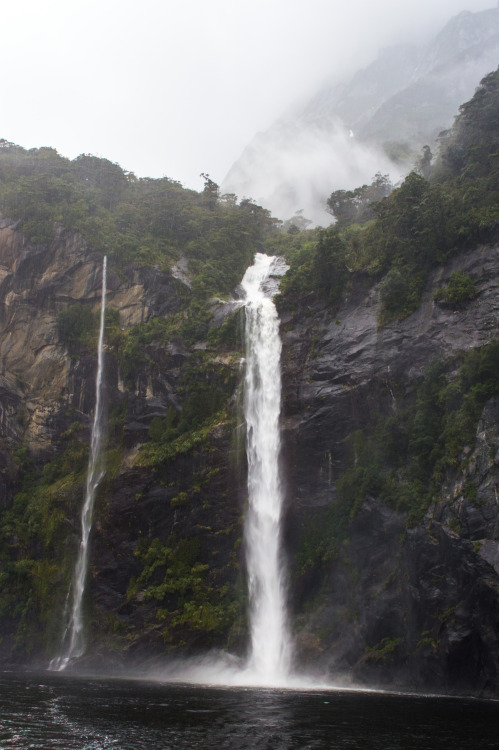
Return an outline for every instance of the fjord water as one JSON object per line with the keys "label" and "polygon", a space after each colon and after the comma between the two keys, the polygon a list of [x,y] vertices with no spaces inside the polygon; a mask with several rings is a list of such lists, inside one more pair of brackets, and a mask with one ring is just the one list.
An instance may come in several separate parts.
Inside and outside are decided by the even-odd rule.
{"label": "fjord water", "polygon": [[246,449],[248,468],[248,509],[245,522],[245,540],[249,594],[250,650],[247,671],[261,685],[284,685],[289,675],[291,648],[287,624],[283,568],[281,557],[280,530],[283,498],[279,471],[281,384],[280,362],[281,346],[278,315],[271,296],[265,293],[263,287],[269,277],[275,258],[257,253],[254,265],[247,269],[241,285],[245,293],[245,325],[246,359],[244,394],[244,413],[246,425]]}
{"label": "fjord water", "polygon": [[4,750],[111,750],[351,750],[484,750],[497,747],[497,703],[486,701],[373,693],[321,691],[297,692],[287,690],[235,688],[207,688],[189,685],[168,685],[134,681],[79,680],[64,673],[47,673],[41,677],[0,673],[0,747]]}
{"label": "fjord water", "polygon": [[87,475],[85,496],[81,514],[81,538],[70,590],[68,594],[66,616],[67,620],[62,640],[60,655],[52,660],[50,669],[63,670],[72,660],[81,656],[85,650],[83,607],[83,599],[88,566],[89,542],[96,491],[101,478],[100,458],[103,432],[103,406],[102,399],[104,338],[107,272],[107,257],[104,257],[102,268],[101,306],[98,345],[97,353],[98,357],[95,388],[96,398],[91,436],[90,454]]}

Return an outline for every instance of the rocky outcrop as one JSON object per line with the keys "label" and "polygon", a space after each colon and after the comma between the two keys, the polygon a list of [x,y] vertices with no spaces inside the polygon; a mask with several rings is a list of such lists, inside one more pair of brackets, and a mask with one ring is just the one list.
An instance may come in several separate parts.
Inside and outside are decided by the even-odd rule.
{"label": "rocky outcrop", "polygon": [[388,509],[373,498],[367,498],[350,529],[349,538],[335,563],[327,570],[322,605],[306,622],[299,639],[308,664],[317,665],[329,654],[328,678],[386,687],[494,694],[497,688],[498,620],[498,591],[497,576],[493,568],[478,556],[474,545],[440,524],[428,519],[421,525],[407,530],[404,517]]}

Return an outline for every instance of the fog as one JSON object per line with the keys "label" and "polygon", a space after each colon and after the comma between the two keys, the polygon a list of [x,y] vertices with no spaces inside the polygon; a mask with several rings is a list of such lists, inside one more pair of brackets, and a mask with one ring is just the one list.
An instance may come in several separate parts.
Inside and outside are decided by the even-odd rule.
{"label": "fog", "polygon": [[256,133],[269,127],[294,101],[311,95],[326,78],[342,78],[372,60],[379,48],[394,42],[424,39],[439,29],[448,18],[464,9],[478,11],[495,6],[494,0],[439,0],[438,6],[431,0],[392,0],[337,2],[329,0],[254,0],[250,4],[232,0],[144,0],[140,4],[129,0],[19,0],[2,8],[3,37],[0,53],[2,72],[2,124],[0,136],[28,148],[49,145],[71,159],[81,153],[92,153],[115,161],[139,176],[167,176],[195,189],[201,188],[200,172],[206,172],[219,183]]}
{"label": "fog", "polygon": [[290,141],[286,136],[280,141],[278,132],[269,138],[258,137],[244,153],[236,168],[221,185],[223,190],[250,196],[258,203],[271,210],[274,215],[284,220],[291,219],[298,213],[312,225],[326,226],[334,220],[326,210],[326,199],[334,189],[350,189],[369,182],[376,173],[389,174],[392,183],[396,184],[403,175],[402,169],[394,165],[380,149],[357,142],[354,136],[339,122],[335,122],[327,132],[319,128],[295,129]]}

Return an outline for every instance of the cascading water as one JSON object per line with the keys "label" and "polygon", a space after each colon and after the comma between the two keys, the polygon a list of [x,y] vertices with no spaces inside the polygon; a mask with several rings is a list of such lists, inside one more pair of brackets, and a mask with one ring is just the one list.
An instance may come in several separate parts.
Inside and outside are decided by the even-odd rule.
{"label": "cascading water", "polygon": [[81,515],[81,540],[70,590],[68,594],[68,605],[71,600],[71,608],[68,612],[69,617],[62,641],[61,655],[52,660],[50,668],[54,670],[63,670],[72,660],[81,656],[85,650],[84,626],[83,617],[83,600],[88,564],[88,549],[96,491],[102,476],[100,465],[100,457],[103,431],[102,414],[103,352],[107,272],[107,257],[104,256],[102,270],[102,286],[100,320],[98,347],[98,361],[96,379],[96,399],[91,436],[90,454],[87,475],[85,497]]}
{"label": "cascading water", "polygon": [[246,329],[246,367],[244,409],[247,428],[247,449],[249,505],[245,527],[245,536],[250,606],[251,648],[247,668],[260,684],[276,685],[285,683],[289,674],[291,649],[287,625],[284,576],[281,555],[280,532],[283,497],[279,471],[281,382],[280,363],[281,346],[278,315],[271,297],[265,295],[262,287],[269,277],[276,258],[257,253],[254,265],[247,270],[242,282],[245,297]]}
{"label": "cascading water", "polygon": [[[166,672],[161,668],[155,676],[162,680],[223,685],[280,687],[301,687],[308,682],[302,677],[291,673],[292,641],[288,630],[284,571],[281,546],[281,523],[283,496],[279,468],[280,438],[279,424],[281,397],[281,381],[280,362],[281,346],[278,315],[272,297],[279,289],[277,277],[282,276],[288,268],[282,259],[258,253],[253,266],[248,268],[241,283],[245,298],[239,304],[245,308],[245,332],[246,348],[244,390],[244,414],[246,425],[246,449],[248,468],[248,508],[244,529],[249,596],[250,642],[248,656],[244,662],[229,654],[219,653],[169,663]],[[155,674],[147,671],[149,679]]]}

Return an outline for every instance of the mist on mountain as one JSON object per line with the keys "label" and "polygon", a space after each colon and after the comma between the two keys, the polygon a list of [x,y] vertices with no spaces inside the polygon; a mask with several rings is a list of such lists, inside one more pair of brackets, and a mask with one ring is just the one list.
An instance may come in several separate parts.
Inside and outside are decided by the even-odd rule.
{"label": "mist on mountain", "polygon": [[418,159],[423,146],[430,145],[433,151],[438,150],[438,134],[451,125],[461,102],[470,97],[483,76],[495,68],[499,59],[499,7],[475,13],[464,11],[452,18],[436,36],[424,45],[402,44],[381,50],[373,62],[342,82],[325,84],[313,97],[278,120],[265,132],[257,134],[229,171],[222,185],[223,190],[243,196],[250,196],[282,219],[288,219],[299,211],[314,224],[328,225],[333,219],[325,210],[327,196],[337,188],[349,189],[370,181],[376,172],[388,173],[394,183],[412,168]]}

